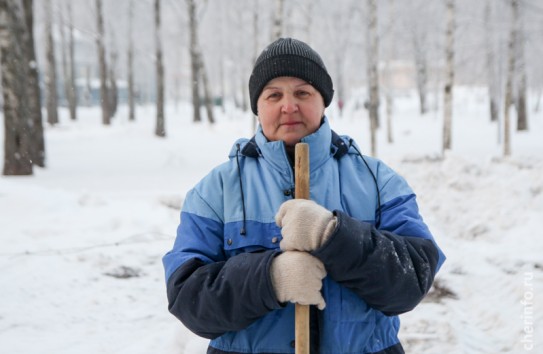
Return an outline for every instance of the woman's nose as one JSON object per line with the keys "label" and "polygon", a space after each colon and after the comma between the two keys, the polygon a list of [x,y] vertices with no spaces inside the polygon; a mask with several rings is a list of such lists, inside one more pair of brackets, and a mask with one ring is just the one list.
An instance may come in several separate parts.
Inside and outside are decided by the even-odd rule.
{"label": "woman's nose", "polygon": [[283,102],[281,108],[282,113],[290,114],[298,111],[298,103],[295,97],[289,95],[285,95],[283,99]]}

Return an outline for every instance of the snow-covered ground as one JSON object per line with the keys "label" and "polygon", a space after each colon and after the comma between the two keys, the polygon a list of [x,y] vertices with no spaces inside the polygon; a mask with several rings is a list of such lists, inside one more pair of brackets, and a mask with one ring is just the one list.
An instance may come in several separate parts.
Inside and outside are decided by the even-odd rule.
{"label": "snow-covered ground", "polygon": [[[36,169],[33,177],[0,177],[0,353],[172,353],[196,354],[205,352],[206,342],[186,330],[167,310],[161,257],[172,245],[184,193],[215,165],[225,160],[231,145],[238,136],[251,136],[251,116],[230,111],[219,115],[217,125],[192,124],[189,106],[167,109],[167,139],[154,138],[154,107],[139,107],[136,122],[128,122],[123,106],[110,127],[102,126],[98,108],[80,108],[78,121],[70,122],[66,110],[61,110],[61,125],[46,130],[48,168]],[[543,114],[530,113],[530,132],[513,133],[512,157],[504,159],[497,141],[497,125],[489,123],[484,93],[474,88],[455,91],[453,150],[441,158],[441,114],[431,113],[419,117],[414,94],[396,100],[394,123],[394,144],[386,144],[384,127],[379,133],[379,157],[407,178],[418,195],[421,212],[448,258],[437,278],[437,289],[416,310],[402,316],[401,338],[408,353],[502,353],[543,352]],[[365,111],[355,111],[348,105],[341,119],[333,107],[328,111],[334,131],[351,135],[368,154],[368,120]]]}

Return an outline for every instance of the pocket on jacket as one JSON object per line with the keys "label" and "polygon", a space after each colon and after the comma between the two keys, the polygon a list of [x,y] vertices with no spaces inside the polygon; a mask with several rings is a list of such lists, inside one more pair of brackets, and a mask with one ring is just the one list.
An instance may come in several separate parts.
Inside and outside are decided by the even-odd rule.
{"label": "pocket on jacket", "polygon": [[[281,233],[275,222],[271,223],[265,223],[253,221],[238,221],[225,224],[224,229],[224,244],[223,246],[226,254],[230,257],[243,252],[252,252],[260,250],[277,249],[281,240]],[[242,232],[244,230],[244,235]]]}

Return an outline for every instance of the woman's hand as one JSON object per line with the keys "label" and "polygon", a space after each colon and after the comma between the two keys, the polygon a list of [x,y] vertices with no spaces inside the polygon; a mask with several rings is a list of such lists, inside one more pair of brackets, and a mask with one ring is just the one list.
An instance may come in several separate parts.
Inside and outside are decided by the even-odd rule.
{"label": "woman's hand", "polygon": [[322,280],[327,275],[323,263],[315,257],[305,252],[287,251],[279,255],[272,261],[270,269],[270,274],[278,302],[291,302],[306,305],[315,305],[322,311],[326,306],[325,301],[320,291],[322,287]]}
{"label": "woman's hand", "polygon": [[335,229],[337,220],[333,213],[311,200],[299,199],[294,199],[283,203],[279,209],[275,217],[276,224],[280,227],[283,238],[280,244],[280,248],[285,251],[302,251],[311,252],[321,247],[328,239]]}

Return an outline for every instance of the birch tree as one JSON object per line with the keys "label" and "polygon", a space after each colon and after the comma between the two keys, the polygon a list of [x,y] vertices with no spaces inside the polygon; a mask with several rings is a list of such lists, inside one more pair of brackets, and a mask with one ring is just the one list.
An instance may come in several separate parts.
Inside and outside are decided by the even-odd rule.
{"label": "birch tree", "polygon": [[134,85],[134,75],[133,68],[134,52],[133,33],[134,2],[135,1],[131,0],[128,5],[128,25],[127,38],[128,36],[127,44],[128,42],[127,56],[128,96],[129,120],[134,122],[135,118]]}
{"label": "birch tree", "polygon": [[428,90],[428,60],[429,44],[428,21],[421,21],[421,17],[427,16],[427,7],[430,6],[427,2],[411,1],[406,8],[407,14],[404,18],[410,38],[409,40],[412,50],[415,67],[415,74],[416,86],[418,94],[420,115],[427,114],[428,108],[427,98]]}
{"label": "birch tree", "polygon": [[198,26],[196,12],[196,5],[194,0],[187,0],[188,13],[189,17],[189,34],[190,38],[189,43],[189,51],[191,63],[191,90],[192,94],[193,116],[193,122],[201,122],[200,106],[201,106],[199,93],[200,89],[199,84],[199,66],[198,49],[197,26]]}
{"label": "birch tree", "polygon": [[[253,53],[252,58],[251,65],[254,65],[260,53],[261,48],[259,42],[259,37],[258,35],[260,31],[259,22],[259,14],[261,9],[259,0],[255,0],[253,3],[252,15],[253,33]],[[258,117],[253,114],[252,119],[251,131],[256,132],[258,124]]]}
{"label": "birch tree", "polygon": [[[59,16],[59,23],[61,39],[61,58],[63,79],[63,83],[65,98],[70,108],[70,113],[72,113],[72,104],[75,100],[71,97],[75,94],[75,88],[72,84],[73,81],[71,77],[72,73],[70,60],[73,60],[73,58],[69,58],[69,49],[67,48],[69,45],[67,42],[65,30],[66,25],[62,7],[60,7]],[[70,114],[71,119],[75,121],[75,115]]]}
{"label": "birch tree", "polygon": [[329,25],[332,30],[329,32],[334,32],[345,31],[343,35],[337,37],[331,33],[327,39],[334,42],[334,49],[332,57],[332,61],[336,74],[334,81],[334,96],[338,105],[340,117],[343,113],[344,104],[347,99],[347,91],[345,81],[346,72],[345,68],[349,50],[353,42],[352,33],[353,23],[356,22],[355,16],[358,12],[357,6],[360,6],[353,2],[346,11],[339,7],[332,10],[327,16],[330,20]]}
{"label": "birch tree", "polygon": [[27,61],[25,57],[24,39],[25,25],[25,20],[22,13],[21,1],[0,0],[0,64],[2,83],[4,122],[4,158],[3,175],[32,175],[31,137],[32,119],[29,113],[27,101],[27,92],[25,84],[28,73]]}
{"label": "birch tree", "polygon": [[275,0],[275,4],[273,20],[272,37],[271,41],[273,42],[281,37],[283,33],[284,19],[284,0]]}
{"label": "birch tree", "polygon": [[56,69],[55,50],[52,27],[52,9],[51,0],[45,0],[44,4],[45,8],[45,21],[46,43],[46,60],[47,66],[45,80],[47,96],[46,104],[47,110],[47,120],[49,124],[54,125],[58,123],[58,108],[57,85],[56,86],[57,78]]}
{"label": "birch tree", "polygon": [[[110,117],[113,118],[116,114],[118,106],[118,90],[116,78],[116,72],[117,54],[116,49],[111,49],[110,54],[110,63],[108,66],[108,79],[109,83],[108,88],[108,98]],[[116,48],[116,45],[113,45],[112,48]]]}
{"label": "birch tree", "polygon": [[498,104],[498,84],[496,79],[497,75],[495,55],[494,32],[491,26],[492,20],[492,6],[493,0],[487,0],[485,6],[484,14],[485,20],[485,39],[486,59],[487,81],[489,102],[490,120],[493,121],[497,121],[499,113]]}
{"label": "birch tree", "polygon": [[393,143],[392,125],[393,107],[393,86],[391,68],[391,63],[394,56],[395,40],[395,22],[397,17],[395,13],[395,4],[394,0],[389,0],[389,17],[388,15],[389,22],[387,46],[387,54],[385,66],[385,78],[386,88],[385,93],[386,107],[387,143]]}
{"label": "birch tree", "polygon": [[515,50],[517,58],[515,74],[518,83],[517,86],[516,106],[517,116],[517,131],[524,131],[528,130],[528,112],[526,95],[527,97],[527,80],[525,56],[525,33],[522,19],[523,9],[524,7],[522,2],[517,1],[516,6],[517,18],[517,39],[515,42]]}
{"label": "birch tree", "polygon": [[33,28],[34,18],[33,14],[34,6],[33,0],[23,0],[23,4],[25,16],[26,31],[25,42],[25,51],[27,55],[26,61],[28,65],[27,88],[27,100],[31,118],[32,134],[31,139],[31,159],[33,164],[41,167],[45,167],[45,143],[42,119],[41,104],[41,96],[39,84],[39,74],[35,50]]}
{"label": "birch tree", "polygon": [[368,0],[367,4],[369,9],[368,34],[368,73],[369,95],[369,102],[368,106],[370,122],[371,150],[372,156],[377,156],[376,132],[379,125],[379,89],[378,66],[378,47],[377,24],[377,7],[376,0]]}
{"label": "birch tree", "polygon": [[[221,111],[224,115],[226,112],[226,107],[225,103],[226,93],[225,67],[226,60],[224,56],[219,56],[219,61],[218,65],[219,69],[219,76],[220,82],[219,86],[220,90],[219,97],[220,101]],[[221,34],[226,32],[225,20],[225,16],[220,15],[219,18],[219,26]],[[220,53],[225,53],[225,36],[220,35],[219,40]],[[225,13],[224,12],[224,5],[222,1],[219,4],[221,14]]]}
{"label": "birch tree", "polygon": [[74,20],[72,6],[71,1],[67,1],[68,25],[68,46],[69,68],[69,80],[70,96],[68,97],[69,101],[68,103],[69,105],[70,116],[72,120],[77,120],[77,109],[78,95],[77,88],[75,82],[75,51],[74,28]]}
{"label": "birch tree", "polygon": [[[236,7],[231,7],[228,13],[228,17],[235,28],[234,33],[235,40],[231,41],[231,50],[233,50],[232,60],[235,64],[231,72],[232,82],[232,86],[237,88],[234,93],[235,101],[236,106],[245,112],[249,111],[249,95],[247,81],[247,77],[249,69],[252,65],[251,60],[251,55],[242,55],[238,54],[251,51],[251,46],[249,44],[251,40],[247,33],[245,27],[249,20],[250,11],[246,11],[247,7],[244,3],[240,2]],[[259,1],[251,2],[254,7],[260,6]],[[257,39],[253,36],[252,40],[253,44]],[[255,25],[253,16],[253,29]],[[257,9],[253,8],[253,11],[258,11]],[[258,36],[258,32],[253,35]]]}
{"label": "birch tree", "polygon": [[510,0],[511,10],[511,26],[508,45],[508,63],[506,85],[505,89],[504,110],[503,146],[503,155],[508,157],[511,153],[510,128],[510,109],[513,102],[513,84],[515,69],[515,59],[516,55],[515,50],[515,44],[517,40],[518,18],[518,0]]}
{"label": "birch tree", "polygon": [[204,103],[206,110],[209,122],[213,124],[215,122],[213,110],[213,101],[211,92],[209,86],[208,82],[208,78],[203,56],[201,48],[199,48],[198,52],[199,72],[201,76],[202,83],[204,91]]}
{"label": "birch tree", "polygon": [[452,119],[453,109],[452,105],[453,101],[454,71],[454,43],[455,21],[455,5],[454,0],[447,0],[446,5],[447,9],[446,42],[445,57],[446,61],[444,95],[444,111],[443,134],[443,145],[442,147],[443,153],[447,150],[451,150],[452,140]]}
{"label": "birch tree", "polygon": [[305,7],[306,12],[305,13],[305,27],[304,25],[305,40],[307,43],[311,43],[312,36],[311,35],[312,30],[314,23],[313,24],[314,14],[314,8],[315,2],[311,0],[312,1],[309,1]]}
{"label": "birch tree", "polygon": [[[208,82],[208,78],[203,55],[202,48],[200,47],[198,35],[198,17],[194,0],[187,0],[189,15],[190,46],[189,50],[191,59],[192,79],[192,96],[194,117],[193,118],[193,122],[201,122],[201,116],[200,109],[203,102],[206,109],[208,120],[211,124],[215,122],[213,111],[213,101],[211,91]],[[202,103],[200,95],[201,88],[203,91],[204,99]]]}
{"label": "birch tree", "polygon": [[154,6],[155,18],[155,26],[156,64],[157,85],[156,112],[156,124],[155,135],[162,137],[166,136],[165,128],[164,105],[164,72],[161,35],[161,23],[160,8],[161,0],[155,0]]}
{"label": "birch tree", "polygon": [[96,10],[97,32],[96,38],[96,42],[98,54],[100,82],[100,94],[102,113],[102,123],[105,125],[110,125],[111,121],[111,115],[109,103],[109,96],[107,84],[107,69],[105,48],[104,39],[105,37],[102,10],[102,0],[95,0]]}
{"label": "birch tree", "polygon": [[426,40],[426,33],[419,35],[415,34],[413,37],[413,45],[415,58],[416,76],[416,80],[419,97],[420,114],[423,115],[428,111],[427,105],[428,77],[428,63],[426,51],[428,50]]}

